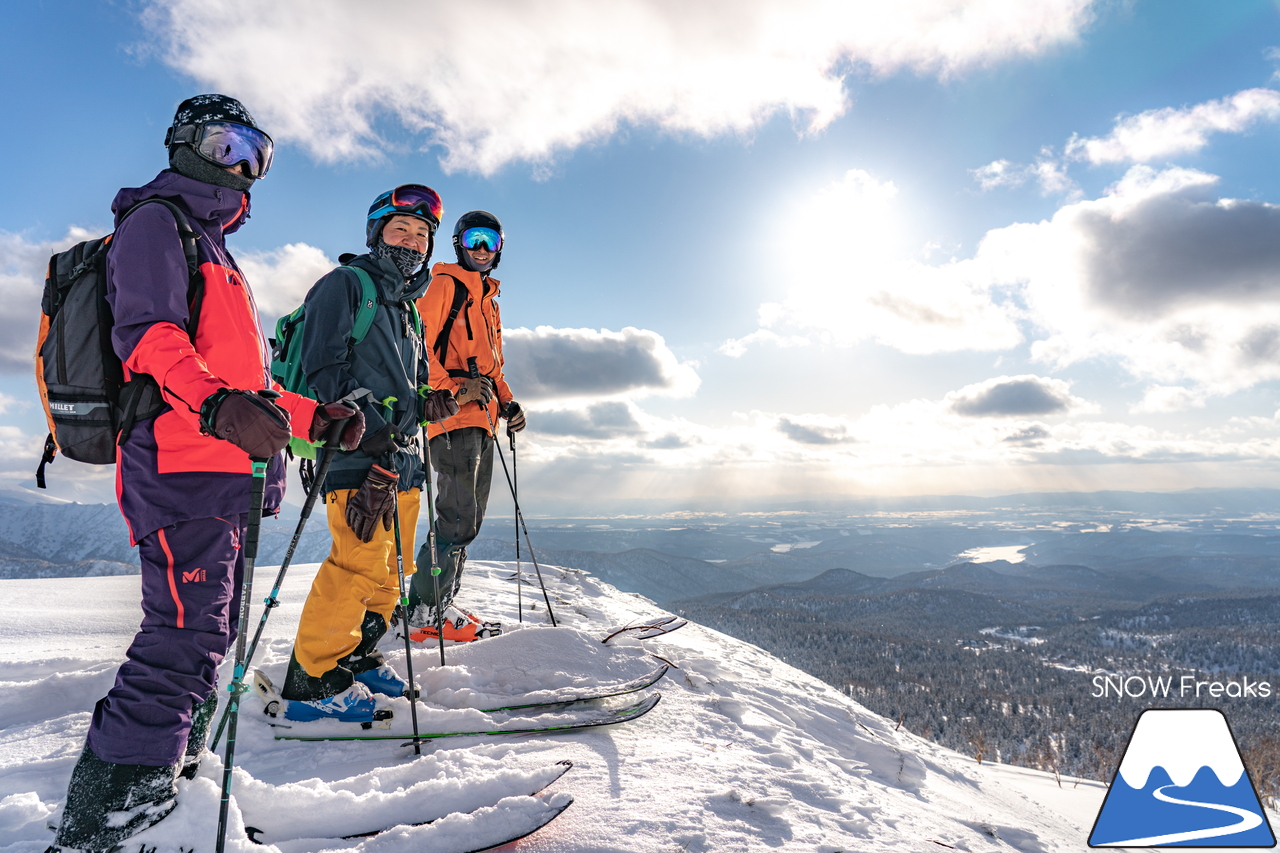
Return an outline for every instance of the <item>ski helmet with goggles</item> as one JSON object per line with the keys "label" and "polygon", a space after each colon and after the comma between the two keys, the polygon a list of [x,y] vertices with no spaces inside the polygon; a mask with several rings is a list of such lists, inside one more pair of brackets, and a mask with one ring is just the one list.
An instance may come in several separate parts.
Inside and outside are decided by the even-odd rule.
{"label": "ski helmet with goggles", "polygon": [[463,214],[457,221],[453,234],[453,243],[459,264],[468,269],[472,268],[470,258],[465,254],[464,249],[487,248],[495,253],[493,260],[488,269],[490,271],[496,268],[500,260],[504,241],[503,229],[499,219],[488,211],[476,210]]}
{"label": "ski helmet with goggles", "polygon": [[439,194],[429,187],[419,184],[405,184],[379,195],[370,207],[366,219],[366,245],[370,248],[375,246],[387,219],[395,215],[406,215],[422,219],[428,223],[430,234],[426,256],[428,262],[434,249],[434,235],[443,215],[443,205]]}
{"label": "ski helmet with goggles", "polygon": [[273,142],[270,136],[258,128],[252,116],[238,100],[219,94],[206,94],[192,97],[182,102],[175,113],[173,123],[166,133],[164,146],[172,150],[175,146],[188,145],[202,159],[218,167],[229,168],[243,163],[247,168],[249,178],[260,179],[269,171],[273,157]]}

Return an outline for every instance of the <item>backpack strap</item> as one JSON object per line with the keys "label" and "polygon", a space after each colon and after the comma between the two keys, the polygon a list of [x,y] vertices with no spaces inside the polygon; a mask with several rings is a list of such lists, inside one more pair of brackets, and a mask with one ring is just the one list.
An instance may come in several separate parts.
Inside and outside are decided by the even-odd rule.
{"label": "backpack strap", "polygon": [[379,300],[377,289],[368,272],[356,266],[344,266],[340,268],[355,274],[361,284],[362,290],[361,300],[354,318],[350,346],[358,344],[366,337],[376,316],[376,310]]}
{"label": "backpack strap", "polygon": [[[145,204],[157,203],[167,207],[173,216],[188,269],[187,303],[189,312],[186,332],[194,345],[205,291],[204,277],[200,274],[197,246],[196,242],[201,236],[192,229],[186,216],[178,206],[165,199],[154,198],[144,200],[130,208],[121,218],[121,222]],[[116,445],[123,446],[128,439],[137,417],[139,402],[147,390],[145,386],[156,384],[154,378],[146,374],[138,374],[120,388],[124,404]],[[107,340],[105,346],[110,346],[110,329],[106,329]]]}
{"label": "backpack strap", "polygon": [[454,281],[454,292],[449,315],[443,324],[441,330],[431,348],[436,352],[438,360],[443,364],[449,338],[454,324],[469,294],[468,290],[457,278],[450,274],[442,272],[441,273]]}

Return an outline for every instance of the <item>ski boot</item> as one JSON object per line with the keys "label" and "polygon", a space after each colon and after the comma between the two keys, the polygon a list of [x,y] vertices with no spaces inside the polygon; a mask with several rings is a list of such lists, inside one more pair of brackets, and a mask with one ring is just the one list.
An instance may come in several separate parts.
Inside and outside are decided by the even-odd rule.
{"label": "ski boot", "polygon": [[374,699],[368,687],[356,681],[352,672],[344,667],[337,666],[318,677],[310,676],[297,661],[296,655],[292,655],[280,695],[284,702],[283,716],[289,720],[301,722],[329,719],[370,724],[379,718]]}
{"label": "ski boot", "polygon": [[[395,698],[406,697],[409,689],[408,682],[403,679],[388,665],[384,663],[378,667],[361,672],[355,674],[355,680],[369,689],[371,693],[383,695]],[[418,698],[418,691],[414,690],[414,698]]]}
{"label": "ski boot", "polygon": [[[446,641],[462,643],[501,635],[502,630],[501,623],[481,620],[476,616],[450,603],[445,609],[443,616],[443,636]],[[420,643],[437,642],[439,637],[434,614],[429,607],[422,606],[412,614],[422,617],[420,628],[417,619],[410,618],[410,640]]]}
{"label": "ski boot", "polygon": [[371,723],[375,722],[376,704],[371,692],[363,683],[353,683],[350,687],[336,695],[314,700],[288,700],[285,705],[284,718],[297,722],[307,722],[325,719],[331,719],[347,722]]}

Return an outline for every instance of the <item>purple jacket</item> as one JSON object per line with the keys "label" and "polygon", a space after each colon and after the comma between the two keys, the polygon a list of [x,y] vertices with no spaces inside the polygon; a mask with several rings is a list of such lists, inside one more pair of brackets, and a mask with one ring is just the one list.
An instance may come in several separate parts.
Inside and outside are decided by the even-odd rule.
{"label": "purple jacket", "polygon": [[[138,422],[117,454],[117,496],[134,543],[156,530],[179,521],[236,515],[248,511],[251,477],[248,455],[231,443],[200,433],[199,408],[207,396],[224,387],[248,390],[276,389],[269,372],[270,352],[250,289],[225,246],[225,235],[236,231],[248,217],[249,194],[218,187],[165,170],[145,187],[121,189],[112,205],[117,227],[107,258],[107,298],[114,314],[113,345],[129,375],[146,372],[156,379],[167,405],[156,417]],[[188,269],[172,213],[162,205],[147,205],[123,220],[124,214],[138,202],[161,197],[182,208],[197,235],[198,263],[205,287],[194,344],[188,334]],[[287,392],[279,402],[290,412],[295,436],[307,437],[316,402]],[[267,513],[277,513],[285,488],[284,457],[277,455],[268,466],[265,503]]]}

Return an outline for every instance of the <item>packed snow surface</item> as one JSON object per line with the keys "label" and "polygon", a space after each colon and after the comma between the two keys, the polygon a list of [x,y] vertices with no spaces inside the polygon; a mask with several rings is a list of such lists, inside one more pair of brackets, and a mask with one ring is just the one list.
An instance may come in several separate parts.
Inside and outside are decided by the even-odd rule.
{"label": "packed snow surface", "polygon": [[[480,712],[514,696],[628,680],[653,669],[656,655],[676,665],[653,689],[664,697],[652,713],[632,723],[553,736],[471,737],[431,742],[419,757],[399,742],[304,742],[276,740],[260,699],[248,693],[241,710],[228,849],[237,853],[304,853],[345,850],[368,853],[440,853],[476,848],[484,838],[538,822],[573,798],[564,814],[514,848],[532,853],[650,853],[759,851],[1082,851],[1105,787],[1005,766],[984,765],[926,742],[750,644],[692,624],[673,634],[643,641],[619,637],[606,646],[598,641],[616,626],[665,614],[644,598],[620,592],[578,571],[543,567],[560,628],[549,627],[537,587],[524,589],[525,622],[519,625],[512,563],[472,563],[460,602],[483,617],[504,622],[505,636],[447,648],[444,668],[434,644],[414,648],[414,671],[428,704],[418,706],[422,728],[475,730],[522,718]],[[0,582],[0,853],[39,853],[53,840],[49,829],[83,740],[95,701],[107,691],[140,618],[136,576]],[[182,845],[213,853],[223,768],[217,755],[206,754],[199,777],[180,784],[180,807],[144,836],[162,852]],[[292,568],[255,661],[278,682],[283,676],[303,600],[317,566]],[[404,674],[404,646],[388,637],[382,645],[390,662]],[[259,568],[253,625],[275,570]],[[339,837],[398,823],[398,828],[371,838],[343,840]],[[396,700],[396,732],[408,727],[408,700]],[[245,824],[262,829],[263,847],[246,841]],[[611,706],[635,701],[636,695],[609,700]]]}

